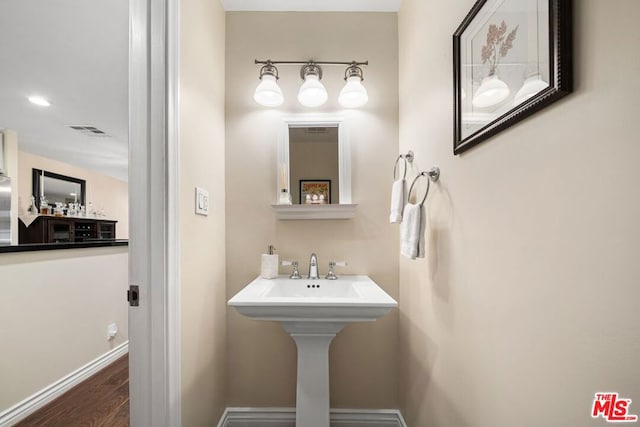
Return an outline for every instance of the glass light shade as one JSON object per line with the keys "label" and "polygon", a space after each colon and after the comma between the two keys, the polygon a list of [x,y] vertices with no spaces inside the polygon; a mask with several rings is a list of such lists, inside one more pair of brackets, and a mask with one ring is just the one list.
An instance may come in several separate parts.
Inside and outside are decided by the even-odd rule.
{"label": "glass light shade", "polygon": [[351,76],[347,78],[347,82],[341,91],[338,100],[341,106],[348,108],[357,108],[365,105],[368,101],[368,95],[366,89],[361,82],[361,77],[357,76]]}
{"label": "glass light shade", "polygon": [[313,74],[307,74],[298,94],[298,100],[303,106],[310,107],[318,107],[324,104],[328,98],[327,92],[324,86],[320,81],[318,76]]}
{"label": "glass light shade", "polygon": [[516,94],[514,100],[514,105],[518,105],[535,95],[541,91],[549,87],[549,84],[543,80],[539,74],[535,75],[527,78],[523,85],[520,89]]}
{"label": "glass light shade", "polygon": [[261,77],[261,81],[256,88],[254,95],[254,100],[260,105],[268,107],[276,107],[282,104],[284,100],[284,97],[281,89],[277,84],[275,76],[269,74],[265,74]]}
{"label": "glass light shade", "polygon": [[481,84],[473,98],[472,103],[473,106],[479,108],[484,108],[494,106],[505,100],[509,96],[510,91],[507,85],[495,75],[484,77]]}

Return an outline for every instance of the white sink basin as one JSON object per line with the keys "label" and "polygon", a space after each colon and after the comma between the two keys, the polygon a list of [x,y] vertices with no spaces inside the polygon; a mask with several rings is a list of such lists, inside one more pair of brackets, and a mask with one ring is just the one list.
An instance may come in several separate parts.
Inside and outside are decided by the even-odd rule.
{"label": "white sink basin", "polygon": [[342,282],[339,284],[325,280],[325,281],[306,279],[293,280],[287,279],[276,279],[276,283],[272,283],[269,289],[265,295],[268,298],[301,298],[305,299],[314,298],[322,299],[333,298],[357,298],[359,295],[352,282]]}
{"label": "white sink basin", "polygon": [[373,321],[389,312],[392,308],[397,307],[397,302],[392,298],[367,276],[342,276],[336,280],[321,279],[317,280],[302,279],[294,280],[282,275],[274,280],[256,278],[227,302],[242,314],[252,319],[278,321],[294,340],[298,349],[297,366],[296,427],[330,427],[329,388],[329,347],[332,340],[346,324],[352,322]]}
{"label": "white sink basin", "polygon": [[241,314],[254,319],[280,321],[324,321],[339,322],[372,321],[398,306],[396,301],[367,276],[342,276],[336,280],[290,279],[286,276],[270,279],[257,278],[230,299],[228,304],[236,308]]}

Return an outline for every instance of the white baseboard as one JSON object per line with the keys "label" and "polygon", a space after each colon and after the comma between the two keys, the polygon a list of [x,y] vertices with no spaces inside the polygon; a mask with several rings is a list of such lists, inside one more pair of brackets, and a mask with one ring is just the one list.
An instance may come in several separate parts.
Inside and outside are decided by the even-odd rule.
{"label": "white baseboard", "polygon": [[113,362],[128,352],[128,340],[61,379],[39,391],[8,409],[0,413],[0,426],[10,426],[18,422],[42,407],[97,372]]}
{"label": "white baseboard", "polygon": [[[295,427],[295,408],[259,408],[232,407],[226,408],[219,422],[217,427]],[[399,410],[377,410],[355,409],[331,409],[330,419],[331,427],[407,427],[405,422]]]}

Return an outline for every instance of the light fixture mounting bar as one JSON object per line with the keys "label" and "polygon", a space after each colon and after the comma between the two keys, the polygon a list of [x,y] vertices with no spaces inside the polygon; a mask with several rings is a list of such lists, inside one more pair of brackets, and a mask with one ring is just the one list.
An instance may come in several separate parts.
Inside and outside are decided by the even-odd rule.
{"label": "light fixture mounting bar", "polygon": [[364,65],[368,65],[368,60],[363,62],[353,61],[346,62],[342,61],[315,61],[311,60],[305,61],[285,61],[263,60],[259,60],[255,59],[255,64],[262,64],[266,65],[269,64],[279,64],[302,65],[310,64],[325,65],[358,65],[356,66]]}

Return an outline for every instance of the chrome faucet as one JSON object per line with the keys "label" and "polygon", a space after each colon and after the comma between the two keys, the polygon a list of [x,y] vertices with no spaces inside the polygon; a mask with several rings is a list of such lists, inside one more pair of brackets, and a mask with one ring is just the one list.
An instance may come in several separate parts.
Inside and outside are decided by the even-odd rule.
{"label": "chrome faucet", "polygon": [[319,279],[317,256],[315,253],[312,253],[310,257],[308,279]]}

